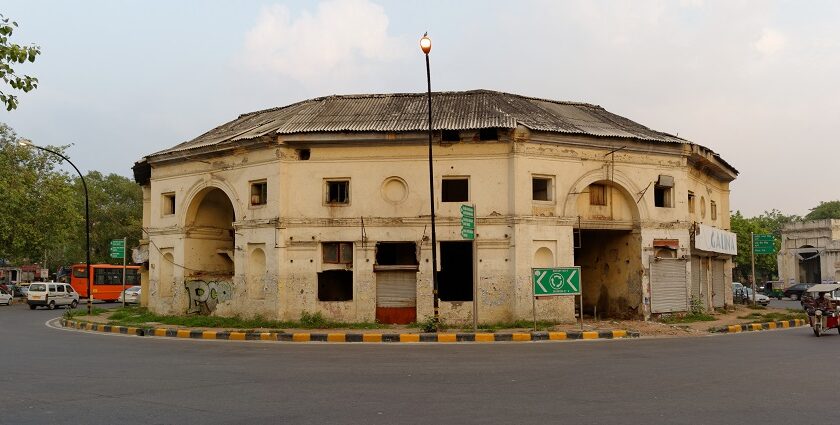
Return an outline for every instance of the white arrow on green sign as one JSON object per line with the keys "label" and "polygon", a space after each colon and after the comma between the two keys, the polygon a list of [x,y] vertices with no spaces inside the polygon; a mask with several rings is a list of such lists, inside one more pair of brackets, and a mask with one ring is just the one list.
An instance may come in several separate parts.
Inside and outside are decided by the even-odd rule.
{"label": "white arrow on green sign", "polygon": [[557,267],[553,268],[532,268],[532,279],[534,287],[534,296],[540,296],[567,295],[579,295],[581,292],[581,286],[580,267]]}

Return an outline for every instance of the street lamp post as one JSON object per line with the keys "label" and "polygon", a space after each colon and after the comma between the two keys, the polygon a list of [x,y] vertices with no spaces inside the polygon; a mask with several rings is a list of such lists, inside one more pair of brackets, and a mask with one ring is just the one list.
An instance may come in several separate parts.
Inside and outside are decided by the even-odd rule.
{"label": "street lamp post", "polygon": [[434,314],[433,318],[436,329],[439,323],[438,277],[437,272],[437,249],[436,245],[435,212],[434,177],[433,160],[433,136],[432,113],[432,101],[430,75],[429,55],[431,48],[431,41],[426,32],[420,40],[420,46],[425,56],[427,80],[428,108],[428,155],[429,175],[430,197],[431,223],[432,263],[433,299],[433,304]]}
{"label": "street lamp post", "polygon": [[89,315],[92,311],[92,304],[90,258],[90,231],[89,208],[89,202],[88,191],[84,177],[78,168],[64,155],[56,151],[33,144],[29,139],[18,139],[19,145],[31,147],[45,151],[56,155],[71,165],[78,174],[82,182],[85,196],[85,226],[86,248],[86,284],[88,297],[87,304],[87,311]]}

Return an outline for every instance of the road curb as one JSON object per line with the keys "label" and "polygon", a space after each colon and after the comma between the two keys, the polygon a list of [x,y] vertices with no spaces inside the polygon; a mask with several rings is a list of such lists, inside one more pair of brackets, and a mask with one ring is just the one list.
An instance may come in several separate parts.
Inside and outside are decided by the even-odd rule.
{"label": "road curb", "polygon": [[798,327],[808,325],[807,321],[803,319],[793,319],[793,320],[769,322],[744,324],[740,325],[731,325],[717,330],[714,332],[723,333],[734,333],[765,330]]}
{"label": "road curb", "polygon": [[532,332],[486,333],[352,333],[306,332],[302,333],[215,331],[184,328],[144,327],[131,327],[97,324],[65,319],[61,318],[59,322],[63,327],[91,331],[139,336],[149,336],[213,340],[269,341],[298,343],[309,342],[376,343],[444,343],[467,342],[483,343],[502,342],[526,342],[636,338],[641,335],[637,331],[617,330],[553,332],[544,331]]}

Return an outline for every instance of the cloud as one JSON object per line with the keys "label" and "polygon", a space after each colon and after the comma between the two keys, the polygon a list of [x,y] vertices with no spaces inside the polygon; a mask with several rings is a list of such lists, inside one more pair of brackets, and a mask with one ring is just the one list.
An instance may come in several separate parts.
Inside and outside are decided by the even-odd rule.
{"label": "cloud", "polygon": [[762,35],[758,40],[753,43],[753,47],[759,52],[765,55],[772,55],[784,49],[787,43],[787,38],[781,33],[773,29],[765,28],[763,31]]}
{"label": "cloud", "polygon": [[287,6],[279,5],[268,6],[261,10],[255,26],[247,34],[245,44],[245,63],[254,70],[266,71],[283,75],[299,81],[312,83],[329,76],[339,76],[346,78],[363,73],[366,68],[376,67],[401,57],[398,40],[388,34],[389,19],[382,7],[365,0],[335,0],[319,4],[314,14],[304,11],[294,17]]}

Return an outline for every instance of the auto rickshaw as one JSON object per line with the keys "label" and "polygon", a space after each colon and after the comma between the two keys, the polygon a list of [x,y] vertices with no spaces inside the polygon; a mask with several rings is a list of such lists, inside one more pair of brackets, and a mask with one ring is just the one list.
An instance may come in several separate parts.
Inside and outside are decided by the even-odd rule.
{"label": "auto rickshaw", "polygon": [[784,287],[784,282],[778,281],[766,281],[763,292],[767,296],[771,298],[776,298],[780,301],[782,299],[784,290],[783,285]]}
{"label": "auto rickshaw", "polygon": [[840,292],[840,284],[834,283],[832,284],[818,284],[808,288],[802,300],[802,304],[809,317],[809,321],[815,335],[819,337],[826,331],[832,329],[837,329],[840,333],[840,301],[836,297]]}

